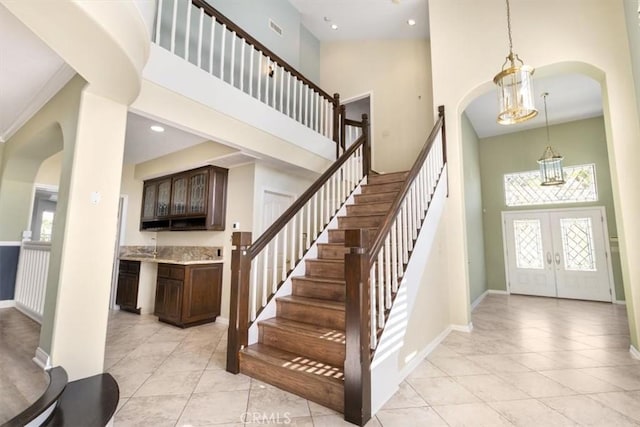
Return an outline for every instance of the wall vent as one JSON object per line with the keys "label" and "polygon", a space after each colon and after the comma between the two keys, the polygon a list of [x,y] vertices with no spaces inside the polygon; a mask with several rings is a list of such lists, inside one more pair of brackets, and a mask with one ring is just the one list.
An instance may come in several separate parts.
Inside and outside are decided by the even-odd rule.
{"label": "wall vent", "polygon": [[282,36],[283,35],[283,31],[281,27],[271,19],[269,19],[269,26],[271,30],[272,30],[280,36]]}

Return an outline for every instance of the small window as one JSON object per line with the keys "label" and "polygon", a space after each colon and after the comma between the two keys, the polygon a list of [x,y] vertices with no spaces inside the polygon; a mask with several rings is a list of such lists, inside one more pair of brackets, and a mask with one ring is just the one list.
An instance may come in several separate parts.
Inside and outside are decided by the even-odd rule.
{"label": "small window", "polygon": [[504,175],[505,202],[507,206],[523,206],[553,204],[570,203],[593,202],[598,200],[596,180],[595,164],[589,164],[564,167],[565,185],[544,187],[540,185],[540,175],[538,171],[531,171],[508,174]]}
{"label": "small window", "polygon": [[49,242],[51,241],[51,237],[52,233],[53,223],[55,212],[49,211],[43,211],[42,216],[40,232],[40,241]]}

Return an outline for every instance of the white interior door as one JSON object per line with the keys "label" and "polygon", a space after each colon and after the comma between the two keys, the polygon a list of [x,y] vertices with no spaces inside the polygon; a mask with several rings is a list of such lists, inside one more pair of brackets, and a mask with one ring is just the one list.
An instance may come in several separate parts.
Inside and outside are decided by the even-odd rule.
{"label": "white interior door", "polygon": [[510,293],[544,296],[556,296],[555,274],[552,261],[550,224],[548,214],[531,212],[509,212],[504,214],[504,235],[506,239],[506,258],[509,274],[508,278]]}
{"label": "white interior door", "polygon": [[612,301],[610,260],[608,256],[607,237],[603,208],[507,212],[503,213],[503,219],[507,275],[510,293],[603,301]]}
{"label": "white interior door", "polygon": [[556,270],[557,292],[557,297],[604,301],[612,301],[609,277],[608,261],[604,225],[604,215],[600,209],[588,209],[588,210],[554,212],[549,215],[553,231],[554,265]]}

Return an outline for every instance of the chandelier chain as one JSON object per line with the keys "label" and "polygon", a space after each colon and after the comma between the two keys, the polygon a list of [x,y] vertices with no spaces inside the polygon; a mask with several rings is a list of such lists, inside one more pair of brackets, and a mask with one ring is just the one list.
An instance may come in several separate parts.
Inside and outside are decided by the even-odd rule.
{"label": "chandelier chain", "polygon": [[509,50],[510,54],[512,54],[513,48],[512,35],[511,24],[510,5],[509,0],[506,0],[507,21],[508,32],[509,44]]}
{"label": "chandelier chain", "polygon": [[545,118],[546,128],[547,138],[547,142],[550,142],[549,125],[548,121],[547,106],[547,96],[549,95],[547,91],[542,94],[544,103]]}

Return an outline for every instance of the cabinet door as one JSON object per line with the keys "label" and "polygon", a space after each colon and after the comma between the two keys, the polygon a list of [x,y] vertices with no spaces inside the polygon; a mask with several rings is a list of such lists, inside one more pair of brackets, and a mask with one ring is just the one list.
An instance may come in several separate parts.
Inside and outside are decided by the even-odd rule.
{"label": "cabinet door", "polygon": [[169,215],[170,200],[171,192],[171,179],[160,181],[157,185],[156,210],[156,217],[165,217]]}
{"label": "cabinet door", "polygon": [[181,323],[181,318],[182,296],[183,282],[175,280],[166,279],[165,302],[165,306],[164,317],[168,320],[178,323]]}
{"label": "cabinet door", "polygon": [[220,314],[220,299],[222,275],[222,264],[216,264],[212,265],[191,266],[184,284],[184,297],[182,315],[182,322],[186,324],[200,321],[216,319],[214,318]]}
{"label": "cabinet door", "polygon": [[180,176],[173,178],[172,183],[171,210],[171,215],[183,215],[186,213],[187,201],[187,193],[188,181],[187,177],[183,176]]}
{"label": "cabinet door", "polygon": [[127,273],[120,273],[118,277],[118,282],[116,300],[116,304],[126,309],[136,309],[137,305],[138,281],[138,275]]}
{"label": "cabinet door", "polygon": [[195,173],[189,177],[189,183],[188,188],[189,192],[188,215],[202,214],[206,214],[207,210],[208,170]]}
{"label": "cabinet door", "polygon": [[156,291],[154,311],[154,315],[162,318],[165,314],[166,287],[167,288],[165,279],[157,278]]}
{"label": "cabinet door", "polygon": [[154,218],[155,214],[156,201],[157,183],[149,183],[144,185],[143,193],[142,212],[142,219],[150,219]]}

